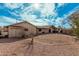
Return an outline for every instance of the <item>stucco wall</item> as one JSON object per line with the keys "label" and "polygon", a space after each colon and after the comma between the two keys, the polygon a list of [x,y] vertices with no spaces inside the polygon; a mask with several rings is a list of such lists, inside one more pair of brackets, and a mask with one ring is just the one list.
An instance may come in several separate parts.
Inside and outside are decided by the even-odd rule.
{"label": "stucco wall", "polygon": [[[53,29],[51,28],[38,28],[37,31],[38,34],[49,33],[52,33]],[[38,30],[41,29],[41,31]],[[50,32],[49,31],[50,29]]]}
{"label": "stucco wall", "polygon": [[9,27],[8,32],[9,39],[10,38],[15,37],[20,38],[18,37],[22,37],[23,33],[23,29],[19,28]]}
{"label": "stucco wall", "polygon": [[[13,28],[11,28],[12,26],[9,27],[9,37],[22,37],[24,34],[24,37],[30,36],[32,33],[32,35],[36,35],[36,27],[33,26],[33,25],[23,22],[24,23],[19,23],[13,26],[15,26],[18,28],[11,29]],[[28,29],[26,32],[25,29]],[[18,27],[19,25],[21,27]],[[15,34],[16,34],[16,35],[15,36]]]}
{"label": "stucco wall", "polygon": [[29,30],[24,32],[26,35],[31,34],[36,34],[36,28],[32,25],[28,23],[24,22],[16,25],[14,26],[20,26],[24,28],[24,29],[28,29]]}

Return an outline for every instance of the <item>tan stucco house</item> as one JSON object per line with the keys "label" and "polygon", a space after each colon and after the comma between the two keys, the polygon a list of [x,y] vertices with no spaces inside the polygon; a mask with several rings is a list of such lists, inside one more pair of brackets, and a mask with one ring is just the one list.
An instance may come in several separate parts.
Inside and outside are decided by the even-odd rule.
{"label": "tan stucco house", "polygon": [[9,27],[8,25],[8,36],[9,38],[14,37],[19,37],[17,38],[24,37],[28,37],[32,35],[35,35],[47,33],[51,33],[53,30],[54,29],[50,26],[36,26],[28,22],[24,21],[25,22],[22,22],[10,25]]}
{"label": "tan stucco house", "polygon": [[57,28],[53,26],[36,26],[26,21],[25,21],[18,23],[7,26],[4,27],[0,29],[2,29],[2,33],[4,37],[6,34],[6,37],[11,38],[23,38],[21,37],[26,38],[32,36],[38,35],[41,34],[54,33],[59,33],[70,34],[70,31],[72,30],[68,30]]}

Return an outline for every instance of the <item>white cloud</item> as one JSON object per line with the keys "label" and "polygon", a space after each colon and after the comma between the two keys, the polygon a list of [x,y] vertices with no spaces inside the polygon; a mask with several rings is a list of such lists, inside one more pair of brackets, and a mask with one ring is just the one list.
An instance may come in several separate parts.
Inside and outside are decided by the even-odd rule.
{"label": "white cloud", "polygon": [[[22,17],[22,20],[25,20],[32,23],[33,24],[37,26],[40,26],[40,25],[43,26],[43,25],[48,25],[48,22],[50,22],[52,20],[44,19],[43,17],[46,16],[52,15],[52,16],[56,14],[54,10],[55,9],[55,4],[53,3],[54,4],[46,3],[46,4],[42,4],[40,3],[40,4],[37,4],[37,3],[36,4],[32,4],[32,5],[24,9],[22,14],[19,15]],[[36,19],[38,15],[37,16],[36,15],[31,14],[32,12],[35,12],[37,10],[40,11],[41,15],[42,18],[41,19]],[[28,14],[29,12],[30,14]],[[30,12],[31,12],[31,13]]]}
{"label": "white cloud", "polygon": [[39,22],[40,20],[36,22],[34,21],[27,21],[30,23],[36,26],[49,26],[49,24],[43,21],[44,22]]}
{"label": "white cloud", "polygon": [[45,21],[42,19],[36,19],[37,16],[35,15],[29,15],[26,13],[24,13],[20,15],[22,18],[22,20],[26,21],[36,26],[43,26],[48,25],[47,21]]}
{"label": "white cloud", "polygon": [[51,15],[55,15],[56,14],[55,11],[55,4],[53,3],[54,4],[47,3],[42,5],[44,7],[40,10],[42,14],[42,15],[46,16]]}
{"label": "white cloud", "polygon": [[65,3],[58,3],[58,7],[64,6]]}
{"label": "white cloud", "polygon": [[20,22],[20,21],[15,19],[4,16],[1,16],[0,19],[0,24],[1,22],[3,23],[14,24],[12,23]]}
{"label": "white cloud", "polygon": [[9,8],[14,9],[19,7],[23,4],[19,3],[5,3],[5,6]]}
{"label": "white cloud", "polygon": [[40,7],[40,3],[35,3],[31,5],[36,9],[39,9]]}

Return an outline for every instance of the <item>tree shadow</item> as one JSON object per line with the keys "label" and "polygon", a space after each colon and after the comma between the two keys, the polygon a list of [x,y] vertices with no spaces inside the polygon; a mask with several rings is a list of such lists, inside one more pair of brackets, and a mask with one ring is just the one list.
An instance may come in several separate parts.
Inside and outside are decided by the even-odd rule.
{"label": "tree shadow", "polygon": [[25,49],[27,50],[29,55],[33,55],[32,54],[34,47],[33,45],[29,43],[27,48]]}
{"label": "tree shadow", "polygon": [[0,38],[0,43],[9,43],[18,41],[26,39],[24,38]]}

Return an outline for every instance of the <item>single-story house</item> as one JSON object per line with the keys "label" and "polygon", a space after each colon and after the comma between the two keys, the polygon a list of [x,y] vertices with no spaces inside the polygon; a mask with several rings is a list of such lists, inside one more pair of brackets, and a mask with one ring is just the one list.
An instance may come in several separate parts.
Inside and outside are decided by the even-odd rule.
{"label": "single-story house", "polygon": [[0,27],[0,38],[3,37],[8,37],[8,28],[4,26],[5,27]]}
{"label": "single-story house", "polygon": [[37,34],[42,34],[49,33],[53,33],[54,29],[53,27],[49,26],[38,26],[37,29]]}
{"label": "single-story house", "polygon": [[37,35],[47,33],[52,33],[54,29],[52,28],[54,27],[48,26],[36,26],[28,22],[24,21],[19,23],[18,23],[10,25],[9,27],[8,25],[8,36],[9,38],[14,37],[19,37],[17,38],[23,37],[27,37],[33,35]]}
{"label": "single-story house", "polygon": [[7,26],[3,28],[3,33],[6,34],[7,37],[12,38],[16,38],[29,37],[35,35],[43,34],[50,33],[66,33],[64,34],[69,33],[71,33],[69,31],[57,28],[56,28],[53,26],[36,26],[26,21],[24,21],[19,23],[18,23]]}

